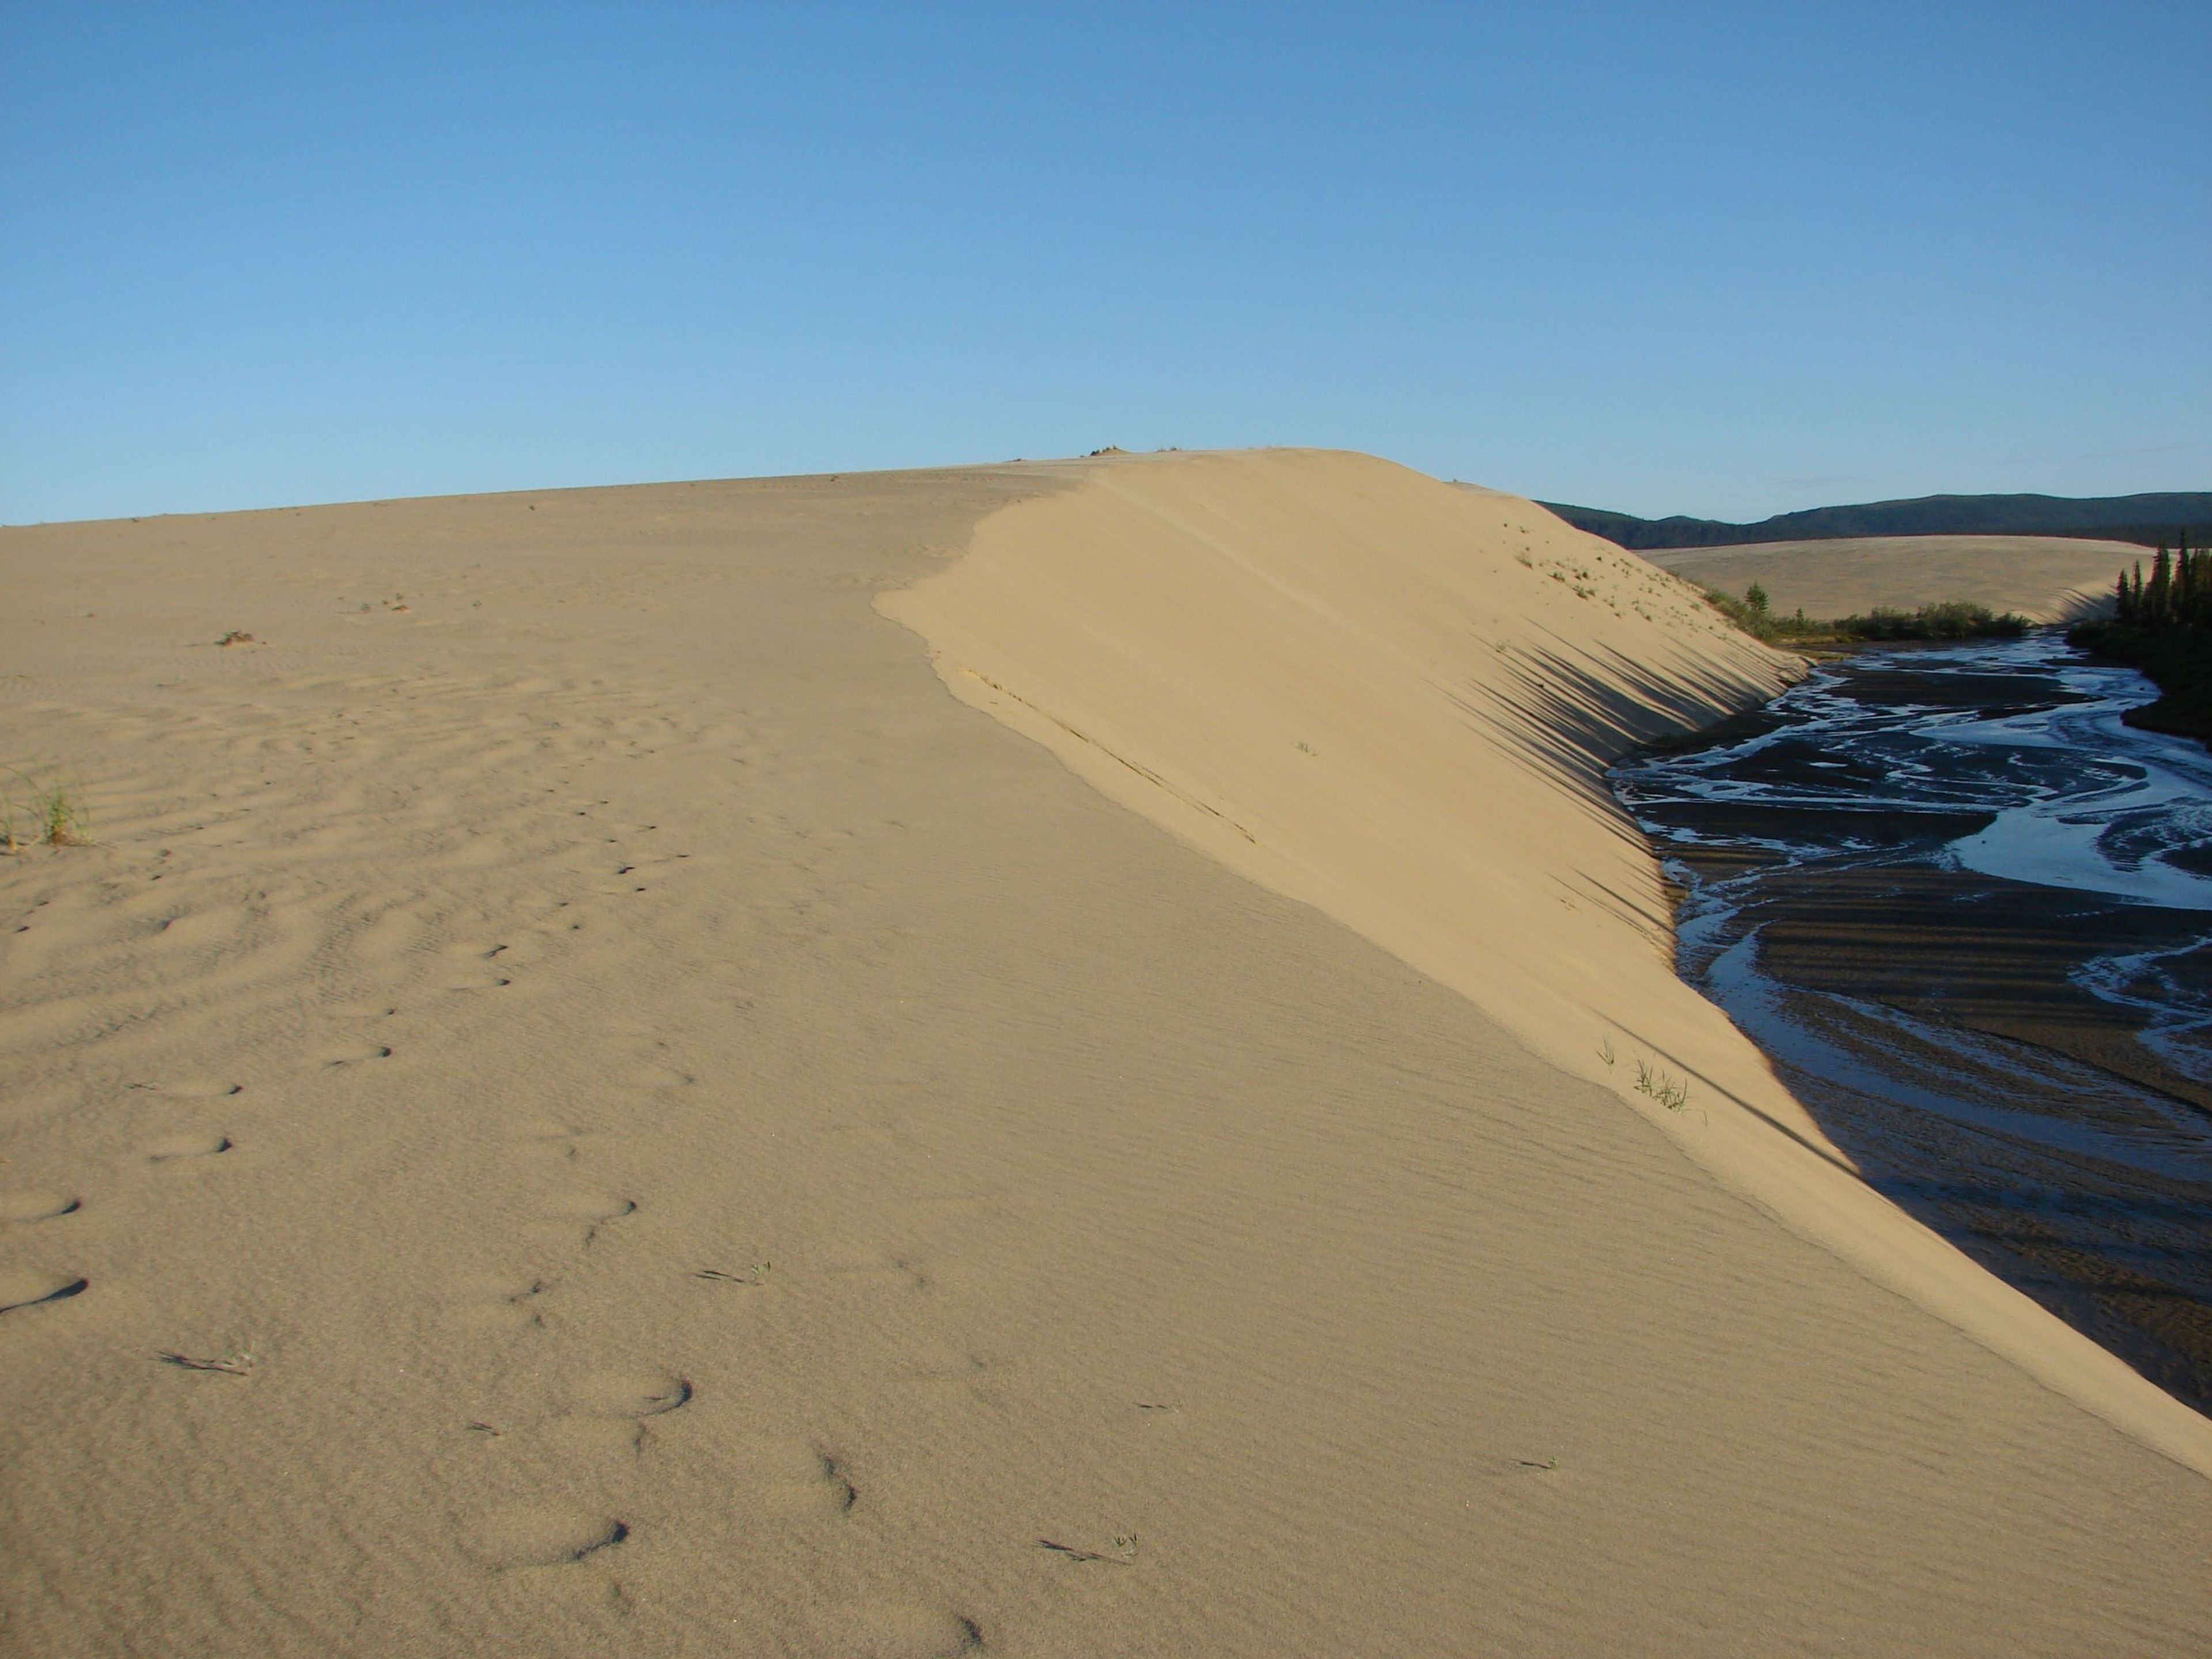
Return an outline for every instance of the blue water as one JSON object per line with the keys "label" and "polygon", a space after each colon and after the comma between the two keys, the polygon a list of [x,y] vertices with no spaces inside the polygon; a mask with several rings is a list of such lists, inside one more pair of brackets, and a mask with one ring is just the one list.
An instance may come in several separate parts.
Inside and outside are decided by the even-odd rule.
{"label": "blue water", "polygon": [[[1759,730],[1683,753],[1642,755],[1615,769],[1615,793],[1644,826],[1687,895],[1679,914],[1679,970],[1759,1043],[1810,1109],[1878,1188],[2201,1410],[2212,1408],[2212,756],[2198,744],[2125,726],[2120,715],[2155,694],[2133,671],[2086,662],[2051,635],[2012,641],[1869,652],[1820,669],[1768,709]],[[1814,931],[1858,902],[1875,921],[1855,938],[1858,970],[1808,969],[1812,956],[1761,948],[1771,930]],[[2037,929],[2051,948],[1968,962]]]}

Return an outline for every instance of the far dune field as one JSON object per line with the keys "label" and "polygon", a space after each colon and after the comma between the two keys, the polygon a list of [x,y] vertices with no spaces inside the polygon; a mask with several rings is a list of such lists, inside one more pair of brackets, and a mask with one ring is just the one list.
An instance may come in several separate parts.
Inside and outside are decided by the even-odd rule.
{"label": "far dune field", "polygon": [[[84,806],[88,845],[27,844],[0,865],[0,1644],[10,1655],[951,1659],[951,1656],[2177,1656],[2212,1652],[2212,1426],[1877,1197],[1733,1024],[1674,976],[1668,890],[1603,773],[1626,750],[1757,706],[1807,671],[1727,626],[1690,584],[1510,495],[1451,486],[1370,456],[1287,449],[422,500],[0,530],[0,761]],[[1863,547],[1758,550],[1777,605],[1832,611],[1914,601]],[[2107,556],[2085,544],[2021,545],[2077,564],[1976,592],[1931,574],[1925,596],[2042,607]],[[1839,548],[1864,568],[1790,584]],[[2016,552],[1992,545],[1946,569],[1995,571]]]}
{"label": "far dune field", "polygon": [[1740,595],[1754,581],[1766,589],[1773,611],[1825,619],[1869,612],[1878,606],[1909,610],[1930,603],[1962,600],[2044,623],[2070,621],[2108,608],[2116,576],[2141,560],[2147,567],[2153,550],[2126,543],[2039,537],[1941,535],[1830,539],[1658,550],[1644,555],[1654,563],[1699,585]]}

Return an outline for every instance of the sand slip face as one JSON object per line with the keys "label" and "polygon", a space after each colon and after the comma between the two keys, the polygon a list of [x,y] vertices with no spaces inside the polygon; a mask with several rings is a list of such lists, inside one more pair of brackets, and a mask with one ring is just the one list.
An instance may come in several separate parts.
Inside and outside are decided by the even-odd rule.
{"label": "sand slip face", "polygon": [[2148,562],[2148,550],[2131,544],[2043,537],[1922,536],[1846,538],[1653,551],[1645,557],[1698,585],[1739,595],[1755,581],[1767,591],[1773,611],[1826,619],[1871,612],[1875,608],[1913,609],[1924,605],[1961,600],[2045,623],[2065,622],[2109,609],[2114,580],[2120,571]]}
{"label": "sand slip face", "polygon": [[1446,485],[1364,455],[1283,451],[1128,459],[1095,472],[1078,490],[994,516],[957,567],[882,604],[931,641],[939,671],[957,694],[1046,745],[1098,789],[1271,888],[1320,908],[1471,999],[1550,1062],[1617,1090],[1738,1189],[2172,1456],[2212,1475],[2212,1427],[1875,1196],[1723,1015],[1675,978],[1657,866],[1602,784],[1601,767],[1640,740],[1705,722],[1772,696],[1798,668],[1729,628],[1681,582],[1515,497]]}
{"label": "sand slip face", "polygon": [[1118,472],[1016,470],[511,496],[15,532],[0,536],[0,753],[66,766],[92,806],[96,842],[0,863],[0,1267],[32,1298],[0,1311],[0,1599],[10,1652],[746,1655],[2194,1651],[2212,1638],[2201,1559],[2212,1489],[1726,1193],[1607,1090],[1545,1063],[1452,988],[1100,796],[1042,748],[946,695],[920,642],[870,601],[945,568],[975,528]]}

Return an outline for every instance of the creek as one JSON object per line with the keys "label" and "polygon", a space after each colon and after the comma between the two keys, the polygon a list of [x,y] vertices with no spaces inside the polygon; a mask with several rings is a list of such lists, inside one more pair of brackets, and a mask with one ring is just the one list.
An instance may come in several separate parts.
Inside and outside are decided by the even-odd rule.
{"label": "creek", "polygon": [[1794,1091],[1874,1186],[1957,1245],[2200,1411],[2212,1413],[2212,756],[2198,744],[2125,726],[2121,714],[2156,694],[2134,671],[2089,662],[2048,633],[2015,641],[1867,651],[1823,666],[1775,702],[1680,748],[1632,756],[1611,775],[1616,796],[1646,830],[1680,889],[1678,969],[1766,1051]]}

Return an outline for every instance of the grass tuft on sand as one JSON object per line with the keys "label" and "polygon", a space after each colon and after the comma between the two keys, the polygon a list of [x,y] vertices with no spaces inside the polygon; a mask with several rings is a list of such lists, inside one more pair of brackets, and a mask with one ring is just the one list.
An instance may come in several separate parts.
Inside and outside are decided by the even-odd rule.
{"label": "grass tuft on sand", "polygon": [[[24,792],[24,804],[19,808],[14,788],[0,781],[0,853],[14,854],[38,844],[58,848],[91,845],[92,824],[79,787],[71,780],[57,775],[42,781],[17,769],[7,769],[7,778]],[[19,831],[19,814],[27,829]]]}

